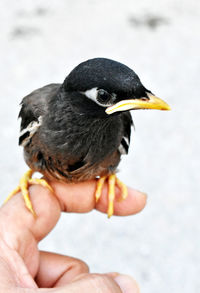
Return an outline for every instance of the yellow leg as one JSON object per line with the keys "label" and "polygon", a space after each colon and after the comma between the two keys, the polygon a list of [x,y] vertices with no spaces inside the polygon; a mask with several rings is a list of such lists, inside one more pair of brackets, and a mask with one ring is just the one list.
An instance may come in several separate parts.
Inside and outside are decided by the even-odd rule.
{"label": "yellow leg", "polygon": [[33,215],[36,216],[36,214],[32,206],[31,199],[30,201],[29,193],[28,189],[29,185],[34,184],[39,184],[47,188],[52,192],[53,192],[52,188],[51,187],[44,179],[40,179],[32,178],[33,172],[32,170],[28,170],[22,177],[20,180],[19,186],[12,191],[8,196],[5,201],[5,203],[9,200],[17,193],[21,191],[23,197],[25,202],[26,207],[30,210]]}
{"label": "yellow leg", "polygon": [[106,176],[102,176],[104,177],[99,178],[97,182],[97,186],[95,194],[96,201],[97,203],[101,195],[103,186],[106,179]]}
{"label": "yellow leg", "polygon": [[115,191],[115,185],[117,185],[121,191],[121,194],[120,201],[126,199],[128,195],[128,191],[126,185],[117,178],[115,174],[113,174],[111,175],[102,177],[98,179],[97,184],[97,185],[95,196],[96,200],[97,203],[101,195],[103,186],[105,181],[108,179],[108,211],[107,209],[108,218],[109,218],[113,215],[114,209]]}
{"label": "yellow leg", "polygon": [[120,188],[121,192],[121,196],[119,200],[120,201],[125,200],[127,198],[128,194],[128,190],[126,185],[116,177],[116,183],[119,188]]}
{"label": "yellow leg", "polygon": [[108,178],[108,207],[107,214],[109,219],[113,214],[114,210],[114,206],[115,192],[115,183],[116,175],[110,175]]}

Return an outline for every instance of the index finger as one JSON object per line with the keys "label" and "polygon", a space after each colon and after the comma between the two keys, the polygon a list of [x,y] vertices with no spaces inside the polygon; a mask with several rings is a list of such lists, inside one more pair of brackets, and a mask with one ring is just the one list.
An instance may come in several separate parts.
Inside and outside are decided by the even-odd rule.
{"label": "index finger", "polygon": [[[74,184],[70,184],[55,182],[50,182],[55,194],[53,194],[47,189],[38,185],[34,185],[29,188],[30,196],[33,207],[37,215],[35,219],[25,206],[23,198],[20,194],[16,195],[1,208],[0,219],[0,224],[5,223],[7,234],[10,230],[14,232],[14,235],[18,234],[18,239],[24,239],[22,233],[26,233],[27,228],[38,242],[49,233],[56,224],[62,211],[82,213],[88,212],[95,208],[100,211],[106,212],[107,208],[107,187],[105,186],[103,190],[102,195],[98,203],[96,204],[94,195],[96,186],[96,181],[90,181]],[[144,208],[146,201],[146,195],[140,192],[129,188],[129,193],[127,199],[122,202],[115,202],[115,214],[124,216],[137,213]],[[116,189],[116,193],[118,194],[120,190]]]}
{"label": "index finger", "polygon": [[[107,211],[108,203],[107,192],[108,194],[108,189],[106,184],[104,185],[100,199],[97,204],[94,196],[96,188],[96,181],[92,180],[93,181],[87,181],[74,184],[75,183],[67,184],[63,183],[51,182],[51,186],[52,186],[59,201],[61,205],[62,211],[80,213],[85,213],[90,211],[96,209],[104,213],[108,212]],[[138,191],[128,187],[128,196],[126,200],[120,201],[116,200],[120,197],[120,191],[116,186],[115,188],[116,199],[114,205],[114,215],[125,216],[135,214],[142,210],[144,208],[146,201],[146,194]]]}

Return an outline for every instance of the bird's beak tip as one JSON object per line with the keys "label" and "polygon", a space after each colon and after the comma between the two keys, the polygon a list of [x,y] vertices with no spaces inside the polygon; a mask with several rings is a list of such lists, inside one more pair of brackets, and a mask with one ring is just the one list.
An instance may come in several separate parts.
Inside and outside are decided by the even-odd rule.
{"label": "bird's beak tip", "polygon": [[171,111],[171,107],[169,105],[165,108],[161,110],[170,111]]}
{"label": "bird's beak tip", "polygon": [[152,109],[168,111],[172,109],[171,108],[166,102],[150,93],[147,93],[148,99],[131,99],[123,100],[107,108],[106,108],[105,112],[109,115],[119,111],[124,111],[138,109]]}

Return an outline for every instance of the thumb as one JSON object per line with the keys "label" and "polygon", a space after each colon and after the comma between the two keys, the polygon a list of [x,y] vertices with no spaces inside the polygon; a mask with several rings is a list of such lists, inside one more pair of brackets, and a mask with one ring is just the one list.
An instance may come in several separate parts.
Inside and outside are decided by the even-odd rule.
{"label": "thumb", "polygon": [[[72,293],[70,292],[79,293],[132,293],[139,293],[140,291],[138,286],[135,280],[128,276],[124,275],[116,274],[118,275],[114,278],[108,275],[92,274],[85,274],[77,278],[71,283],[63,287],[56,288],[53,292],[58,293]],[[52,292],[47,289],[47,290],[41,292],[50,292]]]}

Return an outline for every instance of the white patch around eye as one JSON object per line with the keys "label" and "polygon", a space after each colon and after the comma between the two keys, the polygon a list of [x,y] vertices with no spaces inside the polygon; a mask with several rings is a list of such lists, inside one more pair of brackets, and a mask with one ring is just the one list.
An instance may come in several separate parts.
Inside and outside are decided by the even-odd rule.
{"label": "white patch around eye", "polygon": [[97,98],[98,92],[97,87],[90,89],[84,92],[80,92],[90,99],[96,102],[97,102]]}
{"label": "white patch around eye", "polygon": [[107,107],[111,105],[109,104],[102,104],[97,100],[98,92],[98,88],[96,87],[91,89],[90,89],[84,92],[80,92],[83,94],[88,98],[93,101],[97,104],[103,107]]}

